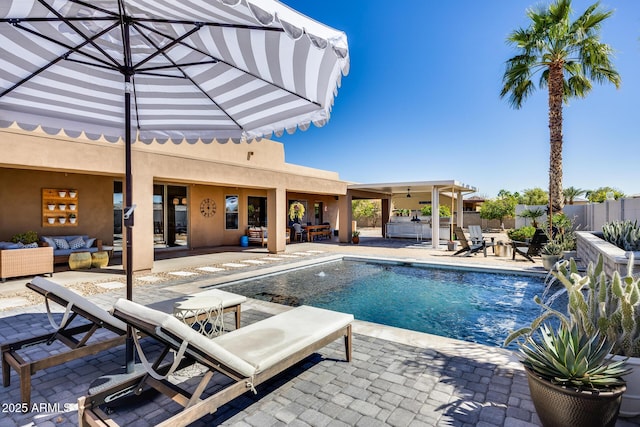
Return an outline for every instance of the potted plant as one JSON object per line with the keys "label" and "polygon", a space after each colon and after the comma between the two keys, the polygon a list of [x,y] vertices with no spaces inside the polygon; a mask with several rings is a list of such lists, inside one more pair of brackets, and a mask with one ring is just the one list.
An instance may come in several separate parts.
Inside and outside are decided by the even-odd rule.
{"label": "potted plant", "polygon": [[555,330],[546,322],[535,325],[519,348],[520,356],[526,372],[532,401],[543,426],[583,427],[590,426],[614,426],[618,417],[622,395],[626,389],[625,382],[622,378],[627,372],[624,360],[612,361],[609,355],[612,347],[600,333],[589,336],[577,325],[563,319]]}
{"label": "potted plant", "polygon": [[26,232],[13,235],[11,239],[11,242],[16,243],[22,243],[26,245],[39,242],[38,241],[38,237],[37,232],[31,230]]}
{"label": "potted plant", "polygon": [[640,415],[640,277],[633,277],[631,269],[633,268],[633,256],[630,260],[628,273],[624,278],[616,271],[611,275],[605,274],[603,256],[599,255],[597,263],[589,263],[585,273],[579,273],[575,261],[559,263],[558,271],[553,273],[555,279],[563,285],[568,297],[567,313],[574,323],[580,326],[586,334],[601,333],[613,346],[611,351],[615,359],[627,358],[626,364],[634,370],[624,376],[627,383],[627,390],[623,396],[620,416],[627,417]]}
{"label": "potted plant", "polygon": [[66,195],[66,190],[60,190],[58,191],[59,197],[64,198]]}
{"label": "potted plant", "polygon": [[58,222],[61,224],[65,224],[66,222],[66,217],[62,216],[59,216],[58,218]]}
{"label": "potted plant", "polygon": [[74,189],[70,189],[72,190],[69,190],[69,197],[71,198],[75,198],[77,193],[78,192]]}
{"label": "potted plant", "polygon": [[559,243],[554,240],[551,240],[542,247],[541,252],[543,267],[550,272],[562,256],[563,250],[563,246]]}
{"label": "potted plant", "polygon": [[66,204],[59,204],[58,206],[59,210],[60,210],[64,211],[66,208]]}
{"label": "potted plant", "polygon": [[73,203],[69,204],[69,206],[70,210],[75,211],[77,206],[75,203]]}
{"label": "potted plant", "polygon": [[352,243],[355,244],[359,244],[359,239],[360,231],[354,230],[352,233]]}
{"label": "potted plant", "polygon": [[77,219],[77,217],[75,213],[71,213],[69,216],[69,219],[70,223],[75,224]]}
{"label": "potted plant", "polygon": [[46,204],[48,205],[47,206],[49,210],[54,210],[56,206],[55,203],[50,202]]}
{"label": "potted plant", "polygon": [[54,224],[55,222],[55,217],[48,217],[47,220],[49,224]]}

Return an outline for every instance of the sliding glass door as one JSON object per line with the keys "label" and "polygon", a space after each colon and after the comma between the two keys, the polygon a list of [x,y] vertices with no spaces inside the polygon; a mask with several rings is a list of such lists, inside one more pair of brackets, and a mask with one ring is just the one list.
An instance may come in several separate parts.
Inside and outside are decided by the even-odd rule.
{"label": "sliding glass door", "polygon": [[153,205],[154,248],[188,247],[188,202],[187,187],[162,184],[154,184]]}

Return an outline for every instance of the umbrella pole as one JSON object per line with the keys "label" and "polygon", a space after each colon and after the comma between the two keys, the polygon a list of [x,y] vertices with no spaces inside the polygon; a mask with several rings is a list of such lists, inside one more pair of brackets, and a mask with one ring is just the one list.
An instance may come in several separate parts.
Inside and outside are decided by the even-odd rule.
{"label": "umbrella pole", "polygon": [[[131,139],[131,95],[130,86],[131,76],[125,73],[125,177],[125,209],[130,210],[133,205],[132,200],[133,187],[132,182],[131,149],[132,142]],[[126,242],[126,296],[127,300],[133,300],[133,259],[132,242],[133,220],[133,212],[131,212],[128,218],[125,218]],[[125,350],[126,372],[131,373],[134,369],[134,346],[131,326],[128,325]]]}

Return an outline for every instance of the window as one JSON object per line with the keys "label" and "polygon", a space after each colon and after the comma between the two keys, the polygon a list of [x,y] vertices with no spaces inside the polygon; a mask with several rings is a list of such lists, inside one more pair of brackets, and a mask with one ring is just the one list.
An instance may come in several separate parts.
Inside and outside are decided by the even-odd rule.
{"label": "window", "polygon": [[247,210],[248,208],[248,225],[251,227],[256,227],[267,226],[267,198],[263,197],[257,197],[249,196],[248,199]]}
{"label": "window", "polygon": [[238,195],[230,195],[225,197],[225,229],[232,230],[236,230],[239,228],[238,201]]}

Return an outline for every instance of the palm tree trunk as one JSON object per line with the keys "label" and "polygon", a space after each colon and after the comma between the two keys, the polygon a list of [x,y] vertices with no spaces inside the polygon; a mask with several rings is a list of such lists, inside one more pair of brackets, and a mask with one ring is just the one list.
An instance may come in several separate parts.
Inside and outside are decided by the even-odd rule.
{"label": "palm tree trunk", "polygon": [[552,207],[553,213],[561,212],[563,207],[562,180],[562,146],[563,142],[562,127],[563,79],[562,69],[564,65],[560,62],[551,64],[549,68],[548,88],[549,90],[549,117],[550,139],[549,193],[550,201]]}

